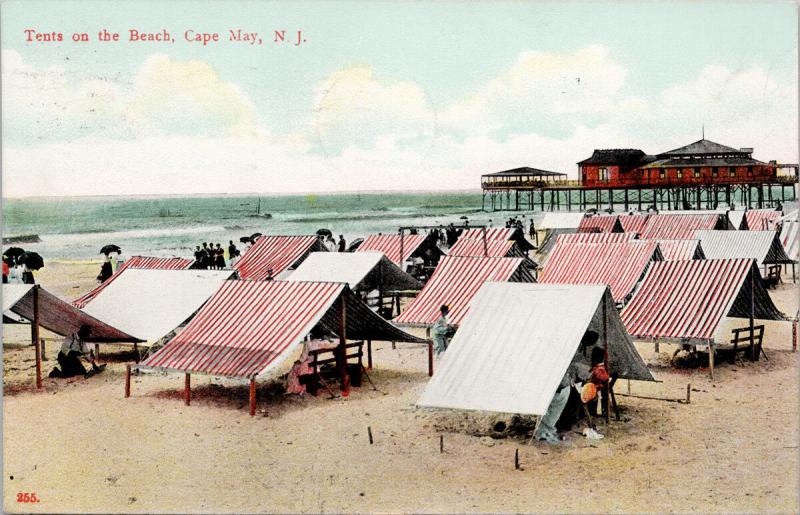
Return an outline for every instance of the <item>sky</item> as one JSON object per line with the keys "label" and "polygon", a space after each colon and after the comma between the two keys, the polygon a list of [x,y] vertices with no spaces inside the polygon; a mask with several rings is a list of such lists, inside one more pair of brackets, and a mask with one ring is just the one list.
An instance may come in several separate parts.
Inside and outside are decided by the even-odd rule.
{"label": "sky", "polygon": [[[705,138],[734,147],[754,147],[756,159],[798,162],[798,103],[797,4],[789,2],[627,2],[373,1],[128,2],[7,0],[0,5],[0,70],[2,74],[2,184],[4,197],[92,195],[333,192],[343,191],[476,189],[481,174],[527,165],[577,176],[577,163],[597,148],[639,148],[649,153],[663,152]],[[170,41],[129,41],[129,29],[152,34],[169,33]],[[262,44],[229,40],[230,31],[257,32]],[[63,42],[27,41],[31,30],[41,34],[62,32]],[[219,41],[206,44],[186,40],[185,32],[218,34]],[[119,41],[97,41],[101,29],[119,33]],[[89,42],[72,42],[72,34],[88,33]],[[273,42],[274,31],[285,30],[285,42]]]}

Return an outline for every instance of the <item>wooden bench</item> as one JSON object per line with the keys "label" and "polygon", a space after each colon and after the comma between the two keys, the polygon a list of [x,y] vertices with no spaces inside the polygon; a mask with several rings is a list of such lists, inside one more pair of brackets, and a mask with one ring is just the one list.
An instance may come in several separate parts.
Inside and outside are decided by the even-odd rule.
{"label": "wooden bench", "polygon": [[[333,399],[336,396],[328,385],[327,381],[323,378],[321,367],[327,364],[336,363],[336,356],[339,346],[335,347],[320,349],[309,351],[309,356],[311,360],[310,366],[313,370],[312,374],[329,393]],[[345,344],[345,358],[344,356],[345,367],[349,364],[350,359],[357,358],[357,364],[362,374],[370,383],[375,388],[363,364],[363,350],[364,340]],[[327,353],[331,357],[324,357]]]}
{"label": "wooden bench", "polygon": [[732,330],[732,337],[730,342],[733,346],[733,351],[731,359],[731,363],[735,362],[736,355],[739,350],[739,343],[745,343],[748,345],[742,348],[743,351],[751,350],[751,360],[757,361],[762,353],[768,361],[768,358],[762,347],[764,330],[764,324],[753,326],[753,340],[751,346],[750,327],[736,328]]}

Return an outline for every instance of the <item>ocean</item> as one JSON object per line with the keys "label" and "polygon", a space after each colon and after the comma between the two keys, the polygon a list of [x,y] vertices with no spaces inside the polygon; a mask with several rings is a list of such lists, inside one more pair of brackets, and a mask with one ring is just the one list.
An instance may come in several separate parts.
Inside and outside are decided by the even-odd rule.
{"label": "ocean", "polygon": [[[240,249],[239,238],[258,232],[273,235],[313,234],[323,228],[331,230],[337,238],[342,233],[348,242],[372,233],[395,233],[403,225],[462,223],[464,215],[473,223],[485,223],[492,218],[496,226],[503,218],[503,214],[481,212],[481,192],[335,194],[284,196],[90,197],[3,199],[3,233],[4,237],[34,234],[40,236],[41,242],[15,245],[41,254],[46,259],[100,259],[99,249],[106,244],[118,244],[123,250],[123,258],[136,255],[193,257],[194,247],[205,242],[221,243],[225,248],[232,239]],[[260,214],[270,213],[271,219],[256,215],[260,205]]]}

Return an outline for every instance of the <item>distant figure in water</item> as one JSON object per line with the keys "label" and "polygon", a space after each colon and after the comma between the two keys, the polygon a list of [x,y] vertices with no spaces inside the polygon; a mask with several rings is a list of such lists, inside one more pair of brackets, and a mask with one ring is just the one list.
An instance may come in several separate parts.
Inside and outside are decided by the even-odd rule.
{"label": "distant figure in water", "polygon": [[101,284],[109,279],[113,274],[112,264],[109,256],[107,255],[105,260],[102,265],[100,273],[97,277]]}
{"label": "distant figure in water", "polygon": [[220,243],[218,243],[215,251],[216,257],[216,267],[221,270],[225,268],[226,265],[224,257],[224,251],[222,248]]}
{"label": "distant figure in water", "polygon": [[342,234],[339,236],[338,247],[338,252],[345,252],[346,250],[346,242]]}

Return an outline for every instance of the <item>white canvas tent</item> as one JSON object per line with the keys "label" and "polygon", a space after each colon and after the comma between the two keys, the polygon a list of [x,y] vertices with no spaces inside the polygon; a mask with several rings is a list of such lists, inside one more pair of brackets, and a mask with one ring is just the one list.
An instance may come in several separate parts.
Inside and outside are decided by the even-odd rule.
{"label": "white canvas tent", "polygon": [[588,361],[589,351],[585,356],[579,348],[584,331],[592,330],[601,335],[597,345],[608,343],[610,372],[622,378],[642,380],[654,380],[641,357],[635,349],[620,320],[607,287],[600,285],[573,285],[491,282],[484,284],[472,303],[470,312],[465,318],[443,357],[441,364],[418,401],[418,406],[538,415],[544,414],[565,372],[573,359]]}
{"label": "white canvas tent", "polygon": [[142,340],[147,344],[152,344],[172,332],[200,309],[203,305],[234,272],[227,270],[180,270],[126,269],[116,280],[101,291],[82,309],[87,313]]}
{"label": "white canvas tent", "polygon": [[339,253],[311,253],[286,280],[291,281],[303,281],[336,282],[347,283],[353,291],[378,289],[382,291],[394,290],[421,289],[423,284],[407,273],[402,270],[381,252]]}

